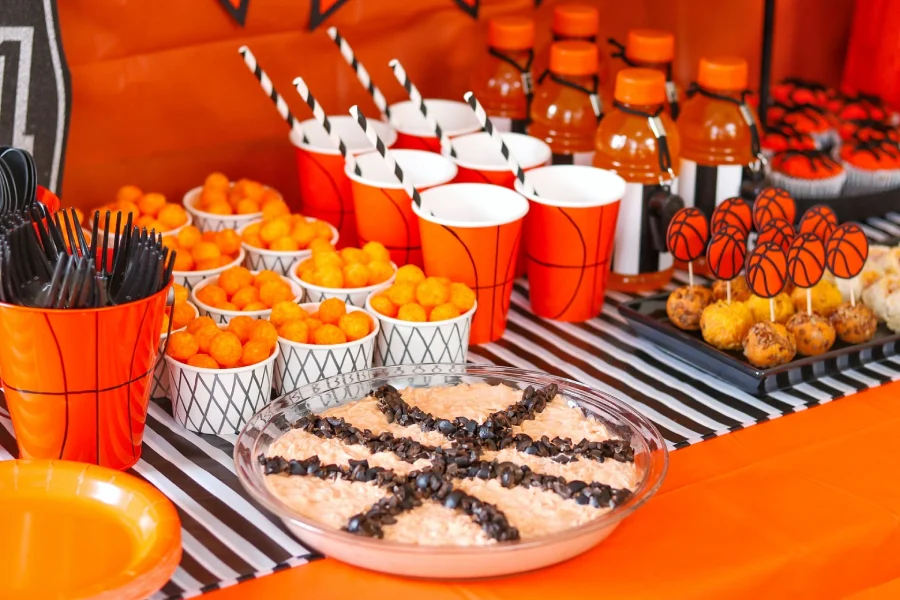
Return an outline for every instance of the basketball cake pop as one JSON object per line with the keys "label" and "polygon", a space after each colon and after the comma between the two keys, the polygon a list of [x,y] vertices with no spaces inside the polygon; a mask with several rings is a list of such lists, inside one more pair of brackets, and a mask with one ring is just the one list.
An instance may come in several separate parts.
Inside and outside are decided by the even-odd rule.
{"label": "basketball cake pop", "polygon": [[[786,327],[793,336],[799,353],[806,356],[818,355],[828,351],[835,342],[835,330],[827,318],[813,311],[811,288],[821,280],[825,270],[825,246],[817,236],[811,233],[805,233],[796,237],[790,247],[787,257],[788,272],[796,287],[793,298],[797,312],[787,322]],[[797,305],[797,294],[806,299],[806,311]]]}
{"label": "basketball cake pop", "polygon": [[738,277],[744,265],[746,250],[746,238],[743,231],[737,226],[724,224],[714,234],[707,249],[707,264],[710,270],[719,280],[714,284],[724,290],[724,296],[703,310],[700,321],[701,334],[706,342],[715,347],[724,350],[739,350],[743,340],[754,321],[752,313],[740,298],[735,298],[732,288],[733,283],[740,282],[749,297],[749,292],[743,278]]}
{"label": "basketball cake pop", "polygon": [[769,299],[769,320],[761,320],[752,326],[743,341],[744,355],[751,364],[759,368],[770,368],[791,361],[796,353],[795,341],[784,325],[776,322],[775,304],[773,299],[781,293],[784,288],[787,277],[787,257],[783,250],[775,243],[767,242],[756,246],[748,256],[745,269],[748,284],[756,298]]}
{"label": "basketball cake pop", "polygon": [[792,224],[796,216],[796,206],[794,200],[786,190],[774,186],[761,191],[754,201],[753,210],[753,223],[757,231],[761,231],[765,224],[773,218],[780,218]]}
{"label": "basketball cake pop", "polygon": [[779,217],[768,219],[758,233],[756,244],[762,244],[768,242],[774,242],[785,252],[787,253],[795,236],[795,231],[793,225],[787,221]]}
{"label": "basketball cake pop", "polygon": [[[835,229],[826,246],[826,266],[836,278],[850,279],[856,277],[864,267],[868,254],[868,241],[865,234],[859,225],[852,223],[845,223]],[[877,318],[871,309],[863,303],[857,303],[854,295],[851,293],[850,301],[839,306],[830,317],[839,338],[848,343],[862,343],[869,340],[874,336],[877,326]]]}
{"label": "basketball cake pop", "polygon": [[678,210],[670,223],[667,232],[667,246],[675,259],[687,263],[689,268],[689,285],[677,288],[669,295],[666,305],[667,315],[673,324],[683,330],[697,330],[700,326],[700,317],[704,308],[711,302],[712,294],[708,288],[694,285],[692,262],[704,254],[709,235],[708,223],[703,212],[693,206]]}
{"label": "basketball cake pop", "polygon": [[838,219],[832,208],[826,205],[815,205],[804,212],[799,224],[798,233],[811,233],[817,236],[823,243],[827,243],[833,231],[838,225]]}
{"label": "basketball cake pop", "polygon": [[[763,242],[755,247],[753,252],[748,255],[746,275],[749,288],[753,293],[746,303],[753,314],[756,322],[772,321],[784,325],[794,313],[794,307],[789,294],[784,291],[787,284],[786,261],[786,254],[779,245],[773,242]],[[777,285],[777,291],[772,287]]]}
{"label": "basketball cake pop", "polygon": [[710,226],[712,233],[716,233],[723,225],[730,225],[740,228],[745,235],[749,232],[753,225],[751,206],[742,198],[738,197],[734,197],[726,199],[719,204],[714,211],[711,219]]}

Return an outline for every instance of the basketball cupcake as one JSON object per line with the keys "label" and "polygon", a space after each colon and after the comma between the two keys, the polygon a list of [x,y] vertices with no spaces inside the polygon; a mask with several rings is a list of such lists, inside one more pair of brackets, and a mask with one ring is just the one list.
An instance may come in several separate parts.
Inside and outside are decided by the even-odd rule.
{"label": "basketball cupcake", "polygon": [[888,140],[892,142],[896,142],[900,141],[900,135],[895,127],[882,121],[870,119],[861,119],[857,120],[850,120],[841,122],[839,129],[839,134],[843,142],[850,142],[858,140],[865,142],[873,140]]}
{"label": "basketball cupcake", "polygon": [[841,148],[840,155],[847,177],[847,184],[850,188],[858,190],[878,190],[894,188],[900,185],[900,148],[897,143],[885,139],[879,140],[871,139],[867,141],[859,140],[844,144]]}
{"label": "basketball cupcake", "polygon": [[786,78],[772,87],[771,93],[776,102],[788,105],[799,104],[809,104],[821,107],[824,107],[828,99],[830,90],[822,84],[815,82],[798,78]]}
{"label": "basketball cupcake", "polygon": [[831,146],[836,142],[837,136],[833,119],[825,109],[811,104],[805,104],[789,105],[781,103],[774,103],[767,115],[769,124],[783,123],[789,125],[800,133],[809,135],[814,139],[817,148],[826,148]]}
{"label": "basketball cupcake", "polygon": [[775,154],[789,150],[810,150],[816,148],[816,142],[810,135],[797,131],[794,127],[785,123],[780,123],[766,128],[760,142],[761,150],[766,158],[770,160]]}
{"label": "basketball cupcake", "polygon": [[774,184],[785,189],[795,198],[830,198],[839,196],[847,176],[843,166],[825,150],[789,150],[775,155],[770,164],[772,169],[771,178]]}

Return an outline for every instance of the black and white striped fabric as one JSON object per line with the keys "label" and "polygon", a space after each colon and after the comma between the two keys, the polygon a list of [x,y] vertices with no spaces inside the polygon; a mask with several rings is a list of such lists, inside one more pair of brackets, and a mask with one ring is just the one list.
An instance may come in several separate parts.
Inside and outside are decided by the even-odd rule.
{"label": "black and white striped fabric", "polygon": [[[469,348],[469,360],[540,370],[590,384],[633,405],[658,426],[672,450],[837,399],[900,378],[900,355],[783,391],[760,396],[749,395],[681,361],[635,335],[618,314],[617,305],[635,296],[610,292],[600,316],[586,323],[574,324],[544,320],[530,313],[527,283],[519,281],[513,291],[506,335],[499,341]],[[152,483],[174,503],[182,522],[183,558],[174,576],[152,600],[188,598],[320,558],[290,535],[279,520],[257,506],[245,495],[234,472],[232,440],[193,434],[174,422],[169,405],[151,403],[145,434],[142,458],[130,472]],[[873,242],[879,243],[900,235],[900,213],[892,213],[881,219],[870,219],[865,227]],[[0,401],[0,460],[13,458],[17,453],[10,416]],[[671,287],[685,283],[683,275]]]}

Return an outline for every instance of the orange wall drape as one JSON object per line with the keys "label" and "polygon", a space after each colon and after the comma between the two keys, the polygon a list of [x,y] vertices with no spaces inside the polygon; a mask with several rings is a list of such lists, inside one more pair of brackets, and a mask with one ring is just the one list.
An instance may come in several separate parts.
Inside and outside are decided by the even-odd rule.
{"label": "orange wall drape", "polygon": [[[289,199],[296,196],[296,169],[285,126],[236,53],[239,45],[248,43],[300,120],[311,116],[290,85],[293,76],[302,75],[329,112],[343,115],[353,103],[359,103],[370,116],[376,111],[323,29],[338,25],[391,102],[404,98],[386,63],[397,56],[426,96],[458,98],[467,90],[468,68],[484,55],[487,20],[496,15],[533,15],[538,25],[538,49],[547,46],[552,8],[561,1],[547,0],[535,10],[532,0],[482,0],[480,19],[474,21],[451,0],[350,0],[316,31],[307,31],[310,0],[251,0],[245,28],[237,25],[216,0],[66,0],[58,3],[64,49],[71,69],[73,105],[63,192],[64,203],[88,207],[110,200],[119,186],[130,182],[176,199],[214,169],[233,177],[252,177],[282,190]],[[579,0],[597,6],[601,14],[600,40],[612,36],[621,40],[630,27],[666,28],[675,32],[677,41],[676,77],[685,83],[692,78],[698,58],[705,54],[735,53],[750,59],[752,82],[758,77],[763,0]],[[777,3],[774,78],[798,75],[835,85],[839,82],[853,5],[852,0],[781,0]]]}

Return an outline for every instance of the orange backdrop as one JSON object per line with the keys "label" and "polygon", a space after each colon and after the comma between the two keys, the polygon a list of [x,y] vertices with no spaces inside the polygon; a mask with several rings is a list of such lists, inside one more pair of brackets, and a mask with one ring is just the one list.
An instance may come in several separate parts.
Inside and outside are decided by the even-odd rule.
{"label": "orange backdrop", "polygon": [[[553,5],[571,0],[546,0],[535,10],[532,0],[482,0],[479,20],[474,20],[450,0],[350,0],[314,32],[307,31],[311,0],[251,0],[245,28],[240,27],[215,0],[66,0],[58,3],[64,49],[71,69],[73,105],[63,192],[64,203],[85,207],[110,200],[119,186],[130,182],[177,199],[212,170],[221,170],[233,178],[251,177],[277,187],[290,199],[297,197],[296,169],[287,129],[240,59],[236,48],[248,43],[300,120],[311,116],[289,84],[294,76],[302,75],[328,112],[343,114],[355,102],[373,117],[377,111],[324,31],[329,25],[338,25],[391,103],[404,98],[386,63],[397,56],[426,96],[458,98],[467,90],[468,68],[484,55],[487,21],[492,16],[512,14],[532,15],[538,21],[538,50],[547,46]],[[601,17],[600,40],[612,36],[622,40],[629,27],[653,27],[674,30],[677,41],[676,77],[687,83],[701,54],[736,53],[750,59],[753,81],[758,76],[763,0],[578,0],[598,7]],[[777,3],[774,78],[799,75],[835,85],[839,82],[853,6],[852,0],[818,0],[782,0]]]}

